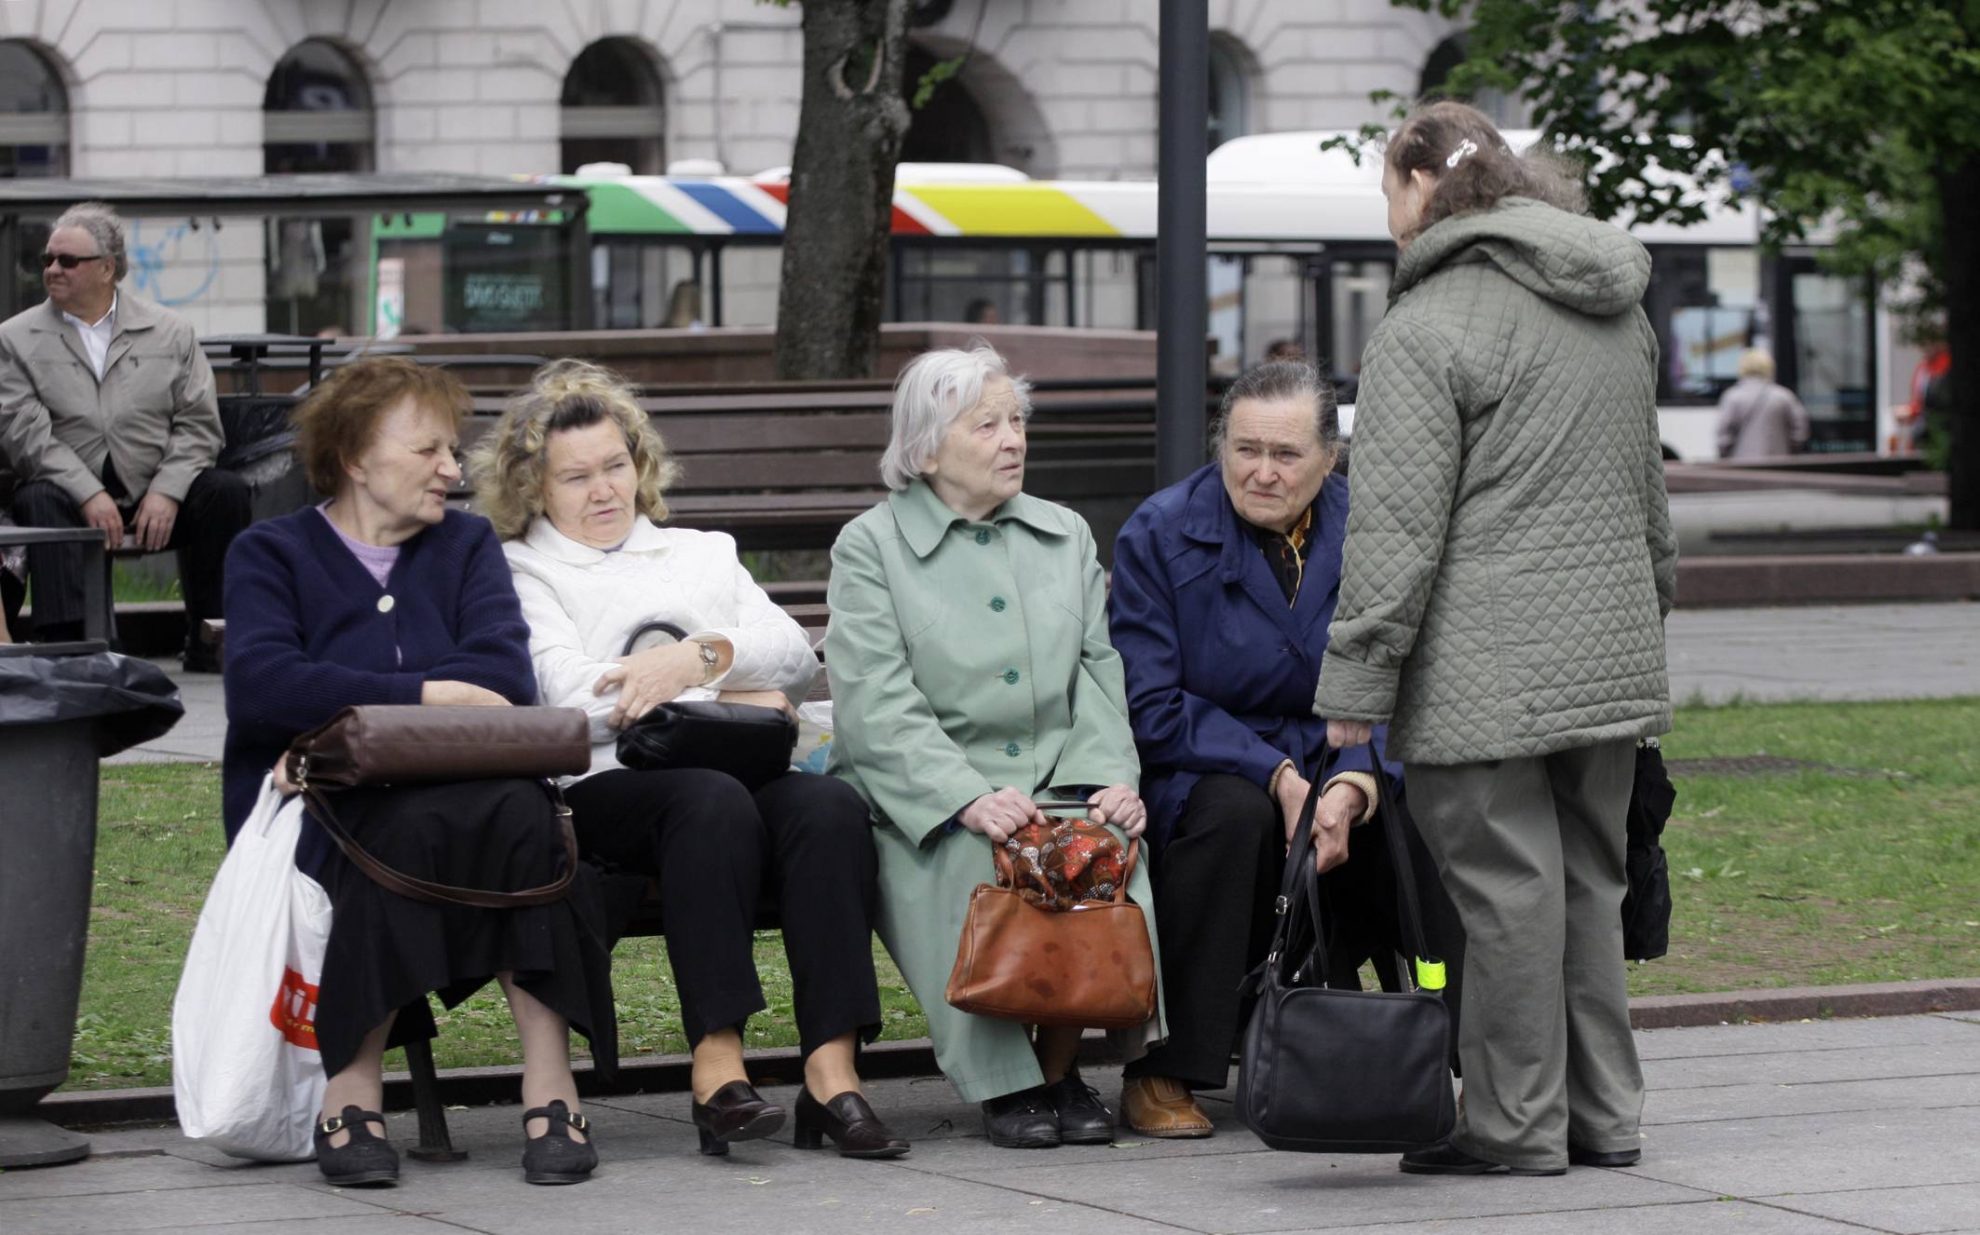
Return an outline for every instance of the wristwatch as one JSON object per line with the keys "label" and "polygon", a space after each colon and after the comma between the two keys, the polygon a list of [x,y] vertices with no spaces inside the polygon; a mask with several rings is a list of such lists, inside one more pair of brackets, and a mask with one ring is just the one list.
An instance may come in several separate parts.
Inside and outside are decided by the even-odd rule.
{"label": "wristwatch", "polygon": [[719,670],[720,660],[719,652],[710,642],[696,641],[704,671],[702,681],[704,685],[713,679]]}

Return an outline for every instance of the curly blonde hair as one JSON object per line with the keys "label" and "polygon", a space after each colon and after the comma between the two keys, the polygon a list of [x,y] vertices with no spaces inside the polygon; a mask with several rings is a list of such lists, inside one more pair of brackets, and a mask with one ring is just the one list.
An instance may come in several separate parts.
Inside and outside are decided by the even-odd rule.
{"label": "curly blonde hair", "polygon": [[637,470],[635,510],[657,522],[668,517],[663,493],[680,472],[626,379],[607,369],[581,360],[567,359],[547,363],[534,374],[528,388],[510,400],[495,428],[484,436],[469,456],[469,471],[475,487],[476,508],[492,522],[501,539],[518,539],[543,511],[544,475],[549,437],[558,432],[586,427],[609,420],[621,429]]}

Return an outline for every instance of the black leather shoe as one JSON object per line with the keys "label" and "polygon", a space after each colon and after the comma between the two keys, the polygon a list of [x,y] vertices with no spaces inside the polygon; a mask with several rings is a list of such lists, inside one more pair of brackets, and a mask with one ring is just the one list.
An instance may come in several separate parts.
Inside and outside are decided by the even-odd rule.
{"label": "black leather shoe", "polygon": [[700,1153],[712,1156],[727,1155],[730,1143],[765,1138],[783,1125],[785,1109],[768,1102],[746,1081],[734,1081],[714,1092],[707,1104],[696,1102],[691,1104],[691,1116],[700,1136]]}
{"label": "black leather shoe", "polygon": [[1433,1175],[1474,1175],[1503,1171],[1516,1176],[1560,1176],[1566,1174],[1566,1168],[1540,1168],[1510,1167],[1477,1158],[1457,1148],[1448,1140],[1435,1145],[1405,1153],[1400,1160],[1400,1170],[1405,1173]]}
{"label": "black leather shoe", "polygon": [[[550,1124],[544,1135],[526,1138],[522,1161],[526,1183],[542,1185],[574,1184],[584,1182],[598,1163],[598,1157],[594,1145],[590,1143],[590,1125],[583,1114],[570,1112],[566,1104],[559,1098],[547,1106],[526,1111],[523,1116],[526,1127],[530,1119],[543,1118]],[[569,1134],[573,1130],[586,1136],[586,1142],[579,1142]]]}
{"label": "black leather shoe", "polygon": [[1047,1099],[1045,1087],[1035,1087],[987,1100],[981,1104],[986,1134],[992,1146],[1008,1148],[1054,1148],[1061,1144],[1058,1115]]}
{"label": "black leather shoe", "polygon": [[1604,1152],[1581,1148],[1570,1143],[1568,1154],[1571,1165],[1610,1168],[1618,1168],[1636,1165],[1640,1162],[1642,1154],[1640,1148]]}
{"label": "black leather shoe", "polygon": [[[399,1156],[386,1139],[370,1131],[370,1122],[384,1123],[382,1114],[347,1104],[339,1116],[321,1120],[315,1129],[314,1140],[318,1165],[327,1182],[337,1186],[396,1185],[400,1170]],[[341,1147],[330,1146],[330,1136],[348,1128],[351,1138]]]}
{"label": "black leather shoe", "polygon": [[909,1143],[893,1133],[858,1092],[847,1091],[821,1104],[805,1089],[801,1089],[795,1108],[794,1146],[801,1149],[819,1149],[825,1136],[833,1141],[842,1157],[862,1159],[882,1159],[902,1156],[910,1150]]}
{"label": "black leather shoe", "polygon": [[188,642],[183,651],[181,659],[182,671],[189,674],[196,673],[218,675],[222,673],[222,662],[211,646],[196,641]]}
{"label": "black leather shoe", "polygon": [[1076,1145],[1109,1144],[1115,1139],[1115,1116],[1101,1101],[1097,1091],[1086,1084],[1076,1071],[1070,1073],[1045,1088],[1047,1101],[1056,1113],[1061,1143]]}

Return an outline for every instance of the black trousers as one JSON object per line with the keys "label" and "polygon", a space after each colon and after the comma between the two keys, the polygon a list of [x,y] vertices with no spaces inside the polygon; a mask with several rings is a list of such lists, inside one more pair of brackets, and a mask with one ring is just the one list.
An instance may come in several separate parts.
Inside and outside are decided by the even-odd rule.
{"label": "black trousers", "polygon": [[691,1046],[712,1031],[738,1027],[766,1005],[753,961],[752,938],[762,898],[777,906],[793,980],[795,1012],[803,1054],[851,1031],[870,1042],[880,1030],[881,1014],[870,936],[877,899],[877,863],[865,802],[840,779],[816,774],[789,772],[752,793],[730,775],[705,769],[650,771],[616,769],[585,778],[564,791],[581,847],[588,856],[658,879],[669,962],[680,994],[684,1027]]}
{"label": "black trousers", "polygon": [[[211,467],[197,475],[182,502],[167,547],[176,551],[186,606],[189,643],[197,638],[200,621],[222,615],[223,560],[235,536],[251,522],[251,492],[246,482],[236,474]],[[80,635],[82,616],[81,554],[71,545],[29,546],[26,557],[33,594],[33,622],[38,640]],[[51,481],[37,480],[19,486],[11,503],[14,520],[23,527],[84,527],[79,504],[64,490]],[[105,476],[105,486],[130,526],[137,506],[112,473]]]}
{"label": "black trousers", "polygon": [[[1129,1076],[1169,1076],[1198,1089],[1218,1089],[1227,1084],[1230,1061],[1249,1008],[1238,992],[1243,977],[1267,955],[1276,923],[1274,907],[1286,861],[1284,825],[1273,797],[1245,777],[1210,773],[1199,780],[1151,870],[1161,946],[1169,1040],[1126,1068]],[[1378,822],[1352,829],[1348,861],[1322,877],[1330,985],[1356,990],[1360,963],[1373,961],[1385,989],[1401,989],[1395,951],[1405,947],[1397,916],[1394,877]],[[1432,951],[1451,948],[1455,917],[1424,894],[1443,900],[1434,869],[1413,836],[1412,858]],[[1446,994],[1456,1017],[1455,991]]]}

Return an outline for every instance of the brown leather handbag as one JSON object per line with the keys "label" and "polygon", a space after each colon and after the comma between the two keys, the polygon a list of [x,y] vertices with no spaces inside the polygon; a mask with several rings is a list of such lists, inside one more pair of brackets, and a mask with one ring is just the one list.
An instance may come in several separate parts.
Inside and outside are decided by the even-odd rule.
{"label": "brown leather handbag", "polygon": [[1126,860],[1111,901],[1078,901],[1069,909],[1055,909],[1050,895],[1040,904],[1025,896],[1006,846],[993,847],[998,883],[977,885],[972,894],[955,962],[946,990],[946,1001],[963,1012],[1042,1026],[1130,1028],[1144,1024],[1156,1011],[1156,978],[1153,952],[1143,910],[1127,898],[1127,887],[1139,856],[1139,839],[1129,843]]}
{"label": "brown leather handbag", "polygon": [[[569,809],[549,776],[581,774],[590,768],[591,752],[588,721],[582,710],[572,708],[374,705],[345,708],[323,725],[296,738],[285,756],[286,775],[303,791],[314,817],[354,866],[383,887],[408,898],[434,904],[503,909],[549,904],[563,898],[576,874],[578,851]],[[502,892],[436,883],[394,869],[364,850],[337,820],[325,788],[376,787],[506,778],[542,778],[558,818],[566,861],[560,877],[536,888]]]}

